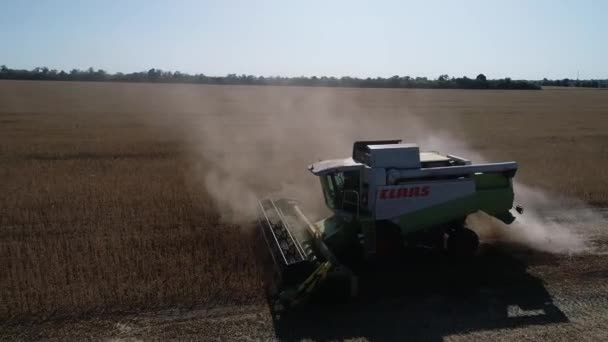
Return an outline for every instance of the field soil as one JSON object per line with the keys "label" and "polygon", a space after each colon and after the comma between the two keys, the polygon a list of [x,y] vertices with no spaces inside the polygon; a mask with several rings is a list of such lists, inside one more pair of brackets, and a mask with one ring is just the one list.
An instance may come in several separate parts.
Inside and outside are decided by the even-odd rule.
{"label": "field soil", "polygon": [[[402,90],[104,83],[1,81],[0,88],[0,271],[0,340],[166,339],[223,340],[241,339],[384,340],[422,339],[429,340],[607,340],[608,334],[608,231],[605,212],[608,202],[608,92],[599,90],[487,91],[459,90]],[[300,199],[313,219],[325,215],[317,180],[305,170],[308,163],[323,159],[349,156],[354,139],[400,138],[420,144],[422,149],[458,154],[476,161],[518,161],[517,183],[553,204],[551,216],[564,214],[560,222],[592,247],[584,252],[552,254],[498,241],[485,241],[479,257],[466,265],[432,255],[411,255],[394,268],[362,282],[362,297],[351,303],[331,306],[316,304],[273,321],[265,302],[253,241],[251,201],[259,196],[288,196]],[[517,199],[526,208],[529,196]]]}

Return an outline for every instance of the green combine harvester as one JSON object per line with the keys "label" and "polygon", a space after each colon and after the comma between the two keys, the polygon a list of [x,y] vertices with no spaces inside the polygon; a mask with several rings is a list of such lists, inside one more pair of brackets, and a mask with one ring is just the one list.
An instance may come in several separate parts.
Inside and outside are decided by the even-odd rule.
{"label": "green combine harvester", "polygon": [[[279,311],[295,306],[305,301],[318,290],[331,284],[356,297],[361,266],[398,259],[406,247],[422,247],[444,251],[456,257],[472,257],[476,252],[480,243],[477,234],[465,226],[465,219],[469,214],[482,211],[510,225],[516,218],[512,215],[514,196],[512,180],[517,170],[517,162],[505,162],[473,165],[469,160],[453,155],[444,155],[434,152],[420,152],[418,145],[401,143],[401,139],[380,141],[360,141],[354,143],[352,157],[344,159],[320,161],[309,166],[310,173],[319,177],[327,207],[333,211],[333,215],[318,222],[310,222],[296,201],[288,199],[273,200],[267,199],[259,201],[258,221],[261,235],[269,251],[263,259],[267,264],[265,278],[266,290],[274,310]],[[516,210],[521,214],[523,209],[517,205]]]}

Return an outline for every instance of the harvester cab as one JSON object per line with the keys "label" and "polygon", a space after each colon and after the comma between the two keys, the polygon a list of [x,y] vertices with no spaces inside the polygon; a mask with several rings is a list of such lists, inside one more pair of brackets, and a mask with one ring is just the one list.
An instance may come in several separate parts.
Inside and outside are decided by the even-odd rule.
{"label": "harvester cab", "polygon": [[515,162],[475,164],[468,160],[454,155],[443,155],[436,152],[421,152],[416,144],[405,144],[398,140],[354,142],[351,158],[320,161],[309,166],[309,172],[319,177],[326,205],[335,214],[312,224],[295,201],[283,199],[276,201],[268,199],[259,202],[259,220],[260,230],[270,253],[271,271],[266,278],[270,297],[284,307],[296,304],[304,300],[329,278],[343,280],[352,296],[356,291],[359,265],[381,258],[397,258],[407,246],[421,246],[448,252],[460,256],[472,256],[478,248],[479,240],[477,234],[465,226],[465,219],[471,213],[482,211],[508,224],[516,219],[511,213],[514,197],[512,179],[518,169]]}

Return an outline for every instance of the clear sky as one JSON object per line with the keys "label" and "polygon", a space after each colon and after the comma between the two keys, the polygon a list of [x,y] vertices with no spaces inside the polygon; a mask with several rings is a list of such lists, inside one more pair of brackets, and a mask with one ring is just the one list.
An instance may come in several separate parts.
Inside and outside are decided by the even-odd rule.
{"label": "clear sky", "polygon": [[297,76],[302,75],[352,76],[365,77],[401,75],[436,77],[442,74],[474,77],[480,72],[491,78],[511,77],[515,79],[574,78],[580,71],[580,78],[608,78],[608,0],[526,0],[363,1],[353,0],[293,0],[219,1],[93,0],[1,0],[0,5],[0,63],[13,68],[32,68],[38,66],[60,69],[95,67],[112,72],[142,71],[153,67],[168,70],[211,75],[240,74]]}

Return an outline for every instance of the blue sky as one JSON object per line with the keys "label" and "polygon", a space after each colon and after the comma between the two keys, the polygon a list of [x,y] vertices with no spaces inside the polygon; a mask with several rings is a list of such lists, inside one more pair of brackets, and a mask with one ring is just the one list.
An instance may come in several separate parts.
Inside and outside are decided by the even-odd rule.
{"label": "blue sky", "polygon": [[515,79],[575,78],[579,71],[581,78],[608,78],[608,1],[600,0],[557,1],[531,0],[388,1],[326,0],[193,1],[117,0],[94,1],[40,0],[3,0],[0,4],[0,63],[15,68],[30,68],[42,66],[59,69],[86,68],[90,66],[113,72],[141,71],[153,68],[211,75],[240,74],[297,76],[302,75],[354,76],[363,77],[402,75],[436,77],[441,74],[475,77],[481,71],[490,78],[511,77]]}

